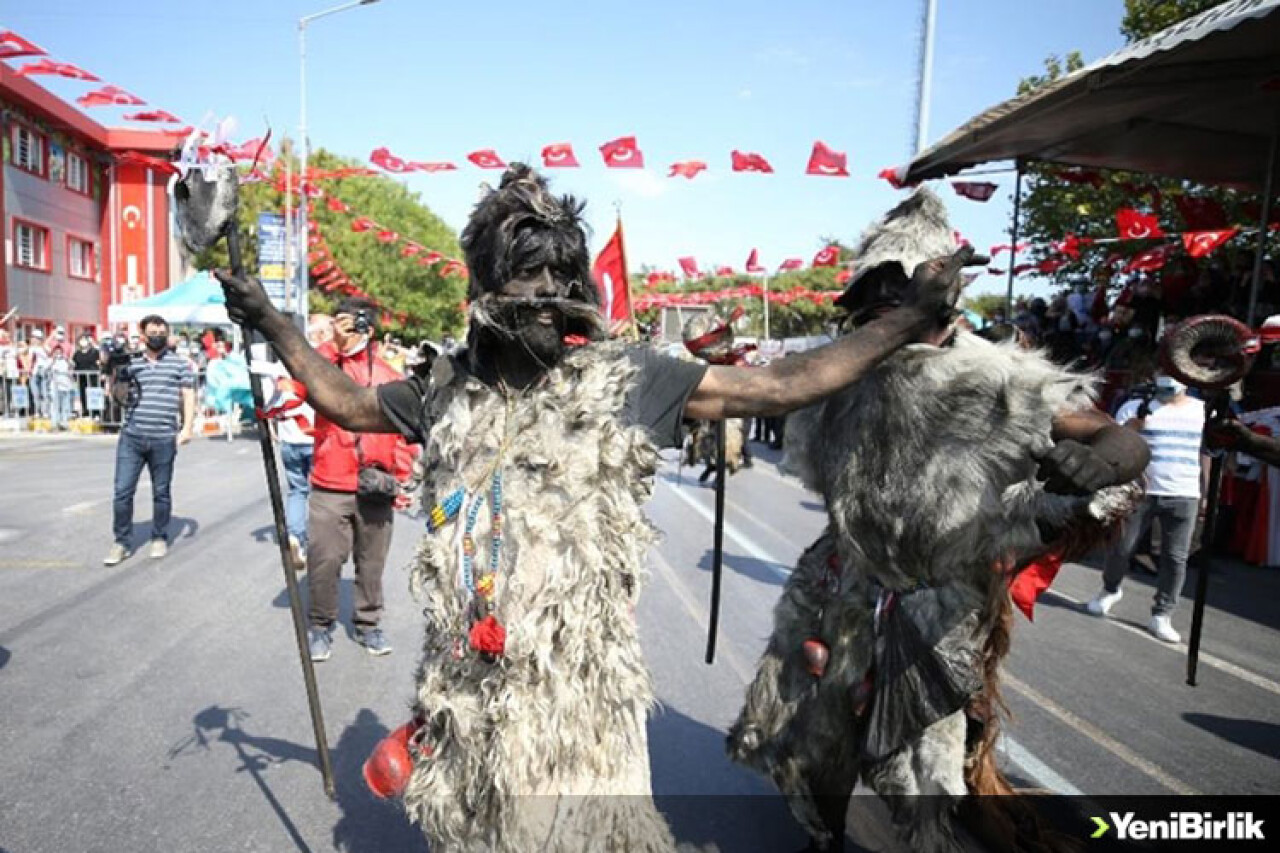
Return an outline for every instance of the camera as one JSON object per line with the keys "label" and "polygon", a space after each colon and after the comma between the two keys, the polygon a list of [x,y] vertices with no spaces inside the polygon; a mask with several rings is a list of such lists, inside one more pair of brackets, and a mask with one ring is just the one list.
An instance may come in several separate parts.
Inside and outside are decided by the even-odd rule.
{"label": "camera", "polygon": [[354,314],[353,327],[356,332],[362,334],[369,334],[372,329],[372,321],[369,312],[365,309],[360,309]]}
{"label": "camera", "polygon": [[111,339],[105,345],[106,367],[107,374],[117,381],[128,380],[130,373],[130,364],[133,357],[126,347]]}

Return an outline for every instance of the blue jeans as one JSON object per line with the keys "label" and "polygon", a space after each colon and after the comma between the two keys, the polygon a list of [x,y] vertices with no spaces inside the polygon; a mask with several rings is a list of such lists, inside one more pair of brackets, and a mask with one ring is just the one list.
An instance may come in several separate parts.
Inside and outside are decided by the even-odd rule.
{"label": "blue jeans", "polygon": [[167,530],[172,514],[171,484],[177,450],[176,436],[151,437],[135,434],[126,429],[120,433],[118,440],[114,483],[113,532],[116,542],[129,548],[132,531],[134,497],[142,469],[146,465],[150,475],[153,497],[152,539],[167,539]]}
{"label": "blue jeans", "polygon": [[310,495],[310,477],[313,461],[313,445],[281,442],[281,458],[285,470],[287,486],[286,515],[288,533],[298,541],[305,551],[307,545],[308,500]]}
{"label": "blue jeans", "polygon": [[49,393],[52,405],[51,417],[54,428],[66,428],[69,424],[73,403],[74,390],[54,390]]}
{"label": "blue jeans", "polygon": [[1109,549],[1104,564],[1104,589],[1109,593],[1117,592],[1129,568],[1130,559],[1135,552],[1140,536],[1149,530],[1152,519],[1159,519],[1161,526],[1161,544],[1155,598],[1152,610],[1153,615],[1170,615],[1177,606],[1186,575],[1186,566],[1197,523],[1199,498],[1148,495],[1124,524],[1120,540]]}
{"label": "blue jeans", "polygon": [[48,416],[49,412],[48,390],[49,382],[46,373],[33,373],[30,378],[29,385],[29,410],[33,416],[42,418]]}

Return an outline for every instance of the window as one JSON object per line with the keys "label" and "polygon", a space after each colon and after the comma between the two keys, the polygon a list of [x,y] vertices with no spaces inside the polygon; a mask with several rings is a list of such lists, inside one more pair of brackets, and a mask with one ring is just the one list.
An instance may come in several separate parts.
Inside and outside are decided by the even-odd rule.
{"label": "window", "polygon": [[67,252],[68,264],[67,269],[69,277],[92,280],[95,275],[95,247],[92,242],[68,236]]}
{"label": "window", "polygon": [[45,154],[44,137],[21,124],[14,122],[13,127],[13,161],[16,166],[24,170],[41,176],[45,176]]}
{"label": "window", "polygon": [[14,219],[13,236],[15,251],[15,266],[49,272],[49,230],[34,224]]}
{"label": "window", "polygon": [[90,185],[88,164],[83,156],[69,151],[66,156],[66,186],[70,189],[86,195],[90,194]]}

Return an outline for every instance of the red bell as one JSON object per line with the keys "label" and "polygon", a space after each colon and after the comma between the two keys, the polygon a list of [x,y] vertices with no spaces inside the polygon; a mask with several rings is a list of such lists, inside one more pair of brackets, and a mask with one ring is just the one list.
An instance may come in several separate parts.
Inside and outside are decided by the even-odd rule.
{"label": "red bell", "polygon": [[830,655],[828,648],[821,640],[814,638],[809,638],[802,644],[802,650],[808,673],[817,678],[823,677]]}
{"label": "red bell", "polygon": [[[420,721],[414,720],[397,729],[380,741],[364,764],[363,773],[367,785],[376,796],[383,798],[401,795],[407,787],[413,770],[413,758],[410,752],[410,741],[422,726]],[[430,750],[423,750],[428,755]]]}

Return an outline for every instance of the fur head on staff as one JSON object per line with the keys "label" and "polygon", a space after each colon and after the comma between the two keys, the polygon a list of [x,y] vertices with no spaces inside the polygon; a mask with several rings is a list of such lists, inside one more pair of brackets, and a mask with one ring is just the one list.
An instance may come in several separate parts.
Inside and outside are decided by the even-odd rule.
{"label": "fur head on staff", "polygon": [[853,275],[844,292],[834,302],[847,311],[854,326],[859,326],[888,310],[902,304],[912,275],[918,265],[932,259],[951,255],[956,249],[956,241],[942,200],[928,188],[919,188],[866,230],[853,254],[855,259]]}
{"label": "fur head on staff", "polygon": [[557,363],[565,351],[564,337],[571,335],[600,340],[608,331],[599,309],[599,294],[591,276],[586,229],[581,216],[584,204],[569,195],[556,197],[549,191],[546,179],[525,164],[515,163],[506,170],[496,191],[489,188],[476,206],[460,238],[470,276],[471,328],[470,345],[481,358],[487,351],[516,345],[536,364],[545,369]]}

